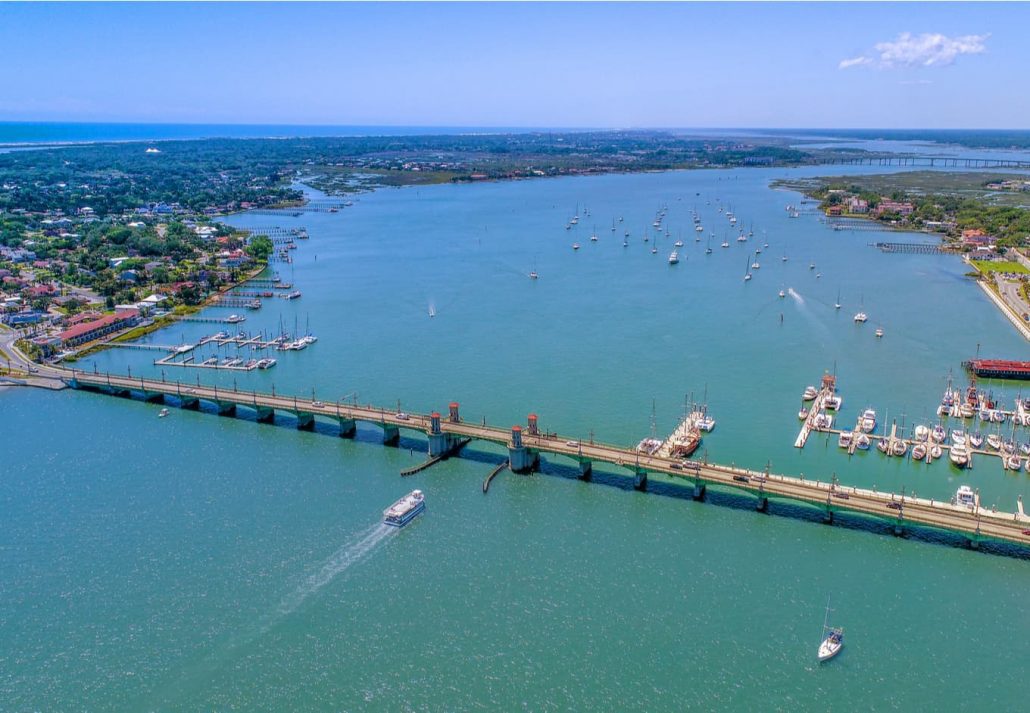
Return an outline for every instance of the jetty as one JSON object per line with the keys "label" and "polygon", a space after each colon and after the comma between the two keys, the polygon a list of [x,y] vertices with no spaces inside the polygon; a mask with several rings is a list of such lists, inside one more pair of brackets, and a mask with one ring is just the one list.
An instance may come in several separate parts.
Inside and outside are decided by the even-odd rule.
{"label": "jetty", "polygon": [[1030,522],[1018,513],[983,508],[978,504],[966,507],[939,501],[840,485],[835,478],[829,482],[722,465],[642,454],[632,447],[592,442],[586,443],[539,430],[535,416],[528,420],[528,426],[515,425],[508,428],[464,421],[457,402],[451,403],[446,419],[437,412],[426,414],[402,413],[371,405],[344,404],[339,401],[324,403],[307,397],[196,385],[104,373],[63,370],[63,379],[70,387],[123,397],[139,396],[150,402],[169,402],[184,408],[199,409],[201,401],[212,404],[216,413],[230,417],[240,409],[253,410],[259,423],[272,423],[278,411],[293,415],[298,429],[313,429],[316,418],[338,422],[341,436],[353,436],[358,420],[382,428],[384,444],[397,444],[400,429],[415,431],[427,437],[430,458],[452,451],[464,438],[491,443],[507,450],[510,467],[514,473],[531,473],[539,468],[541,454],[565,457],[578,462],[586,480],[593,462],[609,463],[630,474],[638,490],[646,490],[648,473],[660,474],[693,487],[694,499],[703,500],[708,485],[748,493],[756,499],[756,510],[767,511],[770,499],[781,499],[807,504],[822,511],[824,522],[832,523],[835,512],[857,513],[891,523],[894,534],[901,535],[910,526],[958,533],[974,549],[983,542],[996,541],[1030,547]]}

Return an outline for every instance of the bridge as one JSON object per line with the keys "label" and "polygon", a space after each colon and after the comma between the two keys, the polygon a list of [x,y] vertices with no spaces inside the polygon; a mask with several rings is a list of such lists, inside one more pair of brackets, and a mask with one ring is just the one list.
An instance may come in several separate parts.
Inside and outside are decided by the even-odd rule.
{"label": "bridge", "polygon": [[1030,169],[1030,161],[987,158],[963,158],[944,156],[891,155],[887,156],[864,156],[828,158],[819,163],[850,165],[908,166],[919,167],[928,167],[986,169],[1002,168],[1009,169]]}
{"label": "bridge", "polygon": [[70,387],[126,397],[136,394],[148,401],[161,402],[173,397],[182,408],[199,409],[202,400],[214,405],[219,415],[233,416],[240,407],[255,411],[257,422],[272,423],[277,411],[295,415],[298,429],[313,429],[316,417],[337,421],[342,437],[353,437],[357,421],[374,424],[382,429],[384,444],[397,444],[401,428],[426,435],[430,458],[444,457],[458,451],[469,438],[496,444],[508,450],[508,466],[518,474],[538,469],[540,453],[566,457],[578,463],[582,480],[590,480],[593,462],[609,463],[627,471],[638,490],[646,490],[648,473],[666,475],[693,487],[694,499],[703,501],[708,484],[742,491],[754,497],[756,510],[766,512],[770,498],[798,501],[822,510],[824,522],[832,523],[835,512],[854,512],[889,522],[897,536],[903,534],[906,527],[915,526],[960,534],[973,549],[988,540],[1030,547],[1030,518],[1021,513],[1000,512],[977,505],[965,507],[939,501],[840,485],[837,481],[827,482],[734,467],[644,454],[630,447],[593,442],[583,442],[538,430],[537,417],[531,414],[526,427],[504,428],[462,420],[457,403],[452,403],[447,414],[408,414],[370,405],[364,406],[334,402],[326,403],[300,396],[237,390],[77,370],[65,371],[62,378]]}

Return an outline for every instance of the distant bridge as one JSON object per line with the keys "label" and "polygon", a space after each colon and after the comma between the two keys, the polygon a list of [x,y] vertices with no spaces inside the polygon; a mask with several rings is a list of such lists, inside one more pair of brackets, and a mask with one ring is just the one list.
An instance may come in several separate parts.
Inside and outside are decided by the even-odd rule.
{"label": "distant bridge", "polygon": [[1019,169],[1030,169],[1030,161],[986,158],[963,158],[939,156],[928,156],[899,155],[893,156],[828,158],[825,162],[830,164],[853,165],[903,166],[940,168],[958,167],[974,169],[992,169],[996,168]]}

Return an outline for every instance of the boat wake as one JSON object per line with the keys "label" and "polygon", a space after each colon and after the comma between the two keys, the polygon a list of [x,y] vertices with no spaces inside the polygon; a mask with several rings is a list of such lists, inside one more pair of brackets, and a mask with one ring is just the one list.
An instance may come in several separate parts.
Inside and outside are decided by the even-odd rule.
{"label": "boat wake", "polygon": [[805,301],[803,297],[799,294],[792,288],[788,288],[787,293],[796,303],[800,305],[804,305]]}
{"label": "boat wake", "polygon": [[381,523],[378,523],[351,537],[318,568],[304,579],[297,588],[283,599],[278,608],[278,615],[287,615],[296,610],[306,599],[320,590],[348,569],[367,558],[373,551],[399,529]]}

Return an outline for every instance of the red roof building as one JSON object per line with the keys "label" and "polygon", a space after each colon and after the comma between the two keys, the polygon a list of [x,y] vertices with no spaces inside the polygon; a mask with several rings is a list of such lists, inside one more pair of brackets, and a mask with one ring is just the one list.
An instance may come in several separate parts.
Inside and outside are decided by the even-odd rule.
{"label": "red roof building", "polygon": [[70,327],[59,335],[63,347],[67,348],[77,346],[95,340],[119,330],[136,324],[139,316],[138,310],[121,310],[113,314],[104,316],[91,321],[82,321]]}

